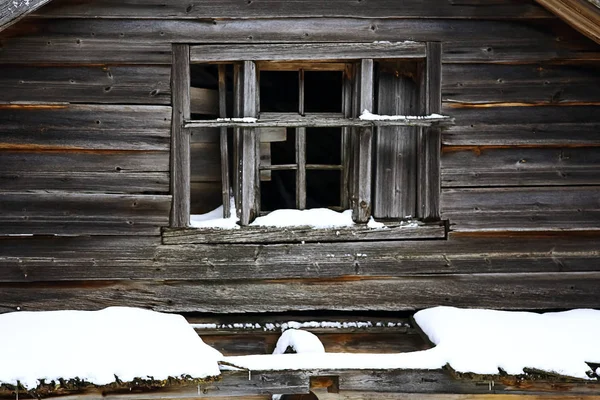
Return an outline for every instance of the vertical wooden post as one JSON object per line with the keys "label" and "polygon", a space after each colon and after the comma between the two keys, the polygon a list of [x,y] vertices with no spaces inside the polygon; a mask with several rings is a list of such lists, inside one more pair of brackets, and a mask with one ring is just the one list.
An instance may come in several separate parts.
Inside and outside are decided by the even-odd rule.
{"label": "vertical wooden post", "polygon": [[[352,129],[348,127],[343,127],[341,139],[341,163],[342,167],[341,176],[340,199],[340,204],[343,210],[349,208],[351,193],[350,184],[351,155],[352,148],[351,135]],[[352,108],[353,88],[353,70],[351,64],[347,64],[343,72],[342,103],[342,111],[344,118],[350,118],[354,117]]]}
{"label": "vertical wooden post", "polygon": [[189,46],[182,44],[174,44],[172,48],[172,71],[171,75],[172,107],[171,148],[170,167],[171,175],[170,188],[172,196],[172,205],[170,217],[170,227],[185,227],[189,225],[190,207],[190,134],[183,127],[184,120],[190,119],[190,85]]}
{"label": "vertical wooden post", "polygon": [[[259,142],[255,128],[242,128],[241,169],[240,173],[241,183],[241,206],[240,225],[248,225],[258,215],[260,195],[259,190],[259,165],[260,161],[259,146]],[[253,61],[244,61],[242,70],[243,100],[243,117],[258,117],[257,96],[257,75],[256,66]]]}
{"label": "vertical wooden post", "polygon": [[[296,207],[301,210],[306,209],[306,128],[297,128],[295,131],[296,142],[295,146],[296,150],[296,163],[297,167],[296,174]],[[300,68],[299,75],[299,114],[304,116],[304,96],[305,92],[304,79],[304,70]]]}
{"label": "vertical wooden post", "polygon": [[[417,198],[419,217],[425,220],[439,220],[440,216],[439,206],[440,202],[441,182],[440,164],[441,142],[441,131],[439,127],[422,128],[419,143],[419,173]],[[441,92],[442,64],[441,60],[442,48],[440,42],[428,42],[426,49],[426,61],[424,89],[424,114],[441,113]]]}
{"label": "vertical wooden post", "polygon": [[[417,156],[419,136],[419,129],[414,127],[377,127],[375,150],[376,155],[374,201],[374,216],[378,218],[397,218],[411,216],[416,216],[417,184]],[[408,63],[391,62],[380,64],[379,70],[378,93],[378,113],[393,115],[419,115],[418,97],[419,85],[411,77],[415,65]]]}
{"label": "vertical wooden post", "polygon": [[[230,193],[229,170],[229,154],[228,147],[227,128],[221,126],[220,131],[221,170],[222,197],[223,211],[223,218],[230,218]],[[219,94],[219,116],[223,118],[227,117],[226,106],[226,97],[227,93],[226,82],[226,64],[219,64],[218,68]]]}
{"label": "vertical wooden post", "polygon": [[[241,181],[240,177],[241,165],[241,128],[234,128],[233,145],[233,189],[236,212],[238,219],[241,218]],[[242,78],[243,76],[241,71],[242,65],[238,63],[234,65],[234,97],[233,116],[237,118],[242,116],[243,108],[243,85]]]}
{"label": "vertical wooden post", "polygon": [[[358,129],[358,191],[357,202],[353,211],[353,218],[355,222],[364,223],[368,221],[371,215],[372,206],[371,201],[372,159],[372,140],[373,132],[371,127]],[[373,59],[361,59],[360,78],[360,105],[359,112],[361,113],[365,110],[373,113],[374,97],[374,88]]]}

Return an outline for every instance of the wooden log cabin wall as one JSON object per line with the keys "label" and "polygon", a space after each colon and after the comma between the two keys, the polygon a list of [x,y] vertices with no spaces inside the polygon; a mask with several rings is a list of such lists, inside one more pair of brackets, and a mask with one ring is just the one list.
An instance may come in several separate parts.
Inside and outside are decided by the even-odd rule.
{"label": "wooden log cabin wall", "polygon": [[[236,1],[54,0],[0,33],[0,313],[17,310],[94,309],[112,305],[139,306],[163,311],[213,313],[313,311],[408,311],[436,305],[514,309],[561,309],[575,307],[599,307],[600,295],[600,47],[532,1],[436,0]],[[387,240],[383,237],[365,241],[293,243],[163,244],[160,228],[168,226],[172,199],[170,191],[171,81],[172,44],[203,43],[368,42],[406,40],[442,43],[442,113],[454,117],[456,123],[441,134],[441,219],[447,222],[447,237],[435,240]],[[204,193],[205,203],[195,207],[202,213],[221,202],[219,135],[194,140],[192,151],[198,170],[192,170],[192,193]]]}

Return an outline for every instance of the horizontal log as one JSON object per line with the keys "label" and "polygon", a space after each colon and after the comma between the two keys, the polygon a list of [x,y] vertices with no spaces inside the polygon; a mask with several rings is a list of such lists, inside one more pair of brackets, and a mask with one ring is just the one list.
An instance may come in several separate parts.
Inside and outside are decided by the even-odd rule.
{"label": "horizontal log", "polygon": [[463,106],[445,103],[443,107],[443,114],[455,118],[455,125],[447,128],[443,133],[442,140],[444,145],[463,145],[467,146],[488,145],[556,145],[560,146],[573,145],[598,145],[597,133],[600,126],[600,106],[486,106]]}
{"label": "horizontal log", "polygon": [[359,4],[350,0],[340,0],[325,2],[316,0],[290,3],[283,0],[266,2],[256,1],[249,3],[242,3],[232,0],[225,0],[189,3],[182,0],[171,1],[163,5],[151,0],[134,0],[116,1],[112,0],[90,1],[60,0],[35,13],[36,16],[47,17],[135,18],[189,18],[193,19],[212,18],[241,18],[245,19],[258,18],[289,17],[371,17],[393,18],[406,17],[499,18],[549,18],[553,16],[535,3],[525,3],[515,0],[505,0],[490,2],[481,1],[457,2],[443,2],[432,9],[418,0],[405,1],[401,4],[388,0],[379,0]]}
{"label": "horizontal log", "polygon": [[365,58],[425,58],[425,43],[409,42],[392,42],[357,43],[319,43],[248,45],[231,45],[227,46],[217,45],[207,45],[191,46],[190,51],[190,61],[198,63],[207,62],[218,62],[252,60],[280,61],[293,60],[351,60]]}
{"label": "horizontal log", "polygon": [[109,306],[127,306],[149,308],[159,311],[172,312],[200,312],[223,313],[246,312],[271,312],[323,310],[350,311],[396,311],[420,309],[440,305],[502,309],[555,309],[593,307],[600,301],[600,272],[578,273],[534,273],[415,276],[383,279],[329,280],[283,280],[256,282],[229,281],[225,282],[173,281],[169,282],[137,280],[124,281],[66,282],[60,284],[0,283],[0,313],[17,310],[98,309]]}
{"label": "horizontal log", "polygon": [[471,236],[441,240],[419,240],[372,242],[355,242],[260,245],[178,245],[158,246],[149,239],[127,237],[61,238],[14,237],[0,239],[0,282],[29,282],[148,279],[159,280],[245,281],[259,279],[287,279],[296,278],[320,280],[346,279],[350,280],[383,277],[400,277],[424,274],[473,274],[484,273],[509,274],[522,272],[539,273],[598,271],[596,261],[600,255],[600,235],[591,233],[584,235],[577,233],[546,235],[542,232],[534,236]]}
{"label": "horizontal log", "polygon": [[554,65],[550,64],[518,65],[472,64],[445,64],[443,68],[443,76],[442,99],[447,102],[470,103],[501,103],[518,102],[554,104],[576,102],[600,102],[600,93],[589,88],[600,86],[600,78],[596,72],[598,66],[588,65]]}
{"label": "horizontal log", "polygon": [[3,134],[0,140],[0,148],[32,150],[49,148],[54,150],[62,148],[66,150],[72,149],[115,150],[169,150],[171,107],[161,106],[115,105],[60,105],[44,104],[0,105],[0,117],[3,121]]}
{"label": "horizontal log", "polygon": [[381,19],[291,18],[248,20],[195,19],[191,20],[165,20],[147,19],[142,22],[125,19],[86,19],[72,18],[46,19],[30,18],[6,30],[5,36],[0,40],[3,50],[0,54],[0,62],[9,64],[38,63],[69,63],[170,64],[171,43],[239,43],[320,42],[429,41],[444,41],[444,62],[508,62],[513,61],[528,62],[552,59],[600,59],[600,53],[595,45],[581,41],[580,37],[556,40],[555,27],[565,25],[552,19],[536,27],[526,22],[431,19]]}
{"label": "horizontal log", "polygon": [[378,240],[425,239],[443,239],[446,235],[444,223],[436,223],[417,225],[390,223],[383,229],[372,229],[362,225],[329,229],[315,229],[311,227],[274,228],[264,227],[246,227],[234,230],[212,229],[196,229],[192,228],[176,229],[165,228],[162,232],[163,244],[182,244],[205,243],[215,244],[223,243],[291,243],[327,242]]}
{"label": "horizontal log", "polygon": [[565,148],[543,147],[527,147],[513,148],[509,147],[461,146],[443,148],[442,163],[442,186],[447,187],[522,186],[590,185],[600,185],[600,152],[598,147],[581,147]]}
{"label": "horizontal log", "polygon": [[442,217],[450,220],[450,226],[452,230],[474,231],[481,230],[580,230],[585,229],[600,230],[600,187],[596,186],[583,187],[573,186],[566,187],[527,187],[505,188],[450,189],[442,190]]}
{"label": "horizontal log", "polygon": [[63,167],[71,167],[73,171],[46,172],[16,171],[12,172],[0,171],[0,188],[5,191],[20,191],[53,190],[80,192],[123,193],[142,193],[169,194],[169,172],[136,172],[132,173],[122,172],[79,172],[75,166],[67,164]]}
{"label": "horizontal log", "polygon": [[52,193],[4,193],[0,194],[0,202],[3,206],[3,211],[0,217],[0,234],[156,234],[161,226],[167,226],[172,196],[160,195],[131,195]]}
{"label": "horizontal log", "polygon": [[328,117],[313,117],[309,116],[303,117],[299,116],[295,119],[259,119],[253,122],[249,122],[233,120],[193,120],[185,121],[184,126],[188,129],[223,127],[258,127],[350,127],[397,126],[448,126],[453,124],[453,119],[445,116],[435,117],[422,117],[420,118],[413,116],[407,118],[382,120],[355,119]]}
{"label": "horizontal log", "polygon": [[[527,393],[523,394],[500,394],[496,393],[486,394],[418,394],[396,393],[383,393],[375,391],[370,391],[358,390],[356,391],[345,391],[341,393],[329,393],[319,392],[319,400],[370,400],[374,399],[383,400],[565,400],[565,395],[563,392],[555,394],[546,393],[538,394]],[[600,396],[592,395],[583,395],[586,397],[579,397],[583,400],[600,400]]]}
{"label": "horizontal log", "polygon": [[170,77],[170,68],[163,66],[89,66],[85,67],[51,66],[22,66],[0,65],[0,87],[3,93],[2,102],[60,102],[83,103],[158,104],[169,105],[171,100]]}

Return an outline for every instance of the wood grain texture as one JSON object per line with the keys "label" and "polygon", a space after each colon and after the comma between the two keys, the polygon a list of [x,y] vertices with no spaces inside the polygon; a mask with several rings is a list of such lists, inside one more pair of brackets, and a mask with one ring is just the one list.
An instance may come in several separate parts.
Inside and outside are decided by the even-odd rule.
{"label": "wood grain texture", "polygon": [[443,218],[450,219],[450,229],[455,230],[469,231],[486,230],[576,230],[587,229],[596,230],[600,229],[600,188],[596,186],[570,186],[568,187],[524,187],[502,188],[460,189],[443,189],[442,194],[442,200]]}
{"label": "wood grain texture", "polygon": [[67,282],[60,284],[0,283],[0,312],[14,311],[19,307],[23,311],[64,309],[67,303],[71,309],[98,309],[110,306],[130,306],[170,312],[210,312],[219,313],[242,312],[283,312],[292,309],[299,311],[320,310],[357,311],[380,310],[395,311],[420,309],[440,305],[449,305],[467,307],[475,305],[484,308],[511,309],[578,308],[597,304],[600,298],[597,288],[600,283],[600,272],[583,273],[533,273],[419,276],[391,278],[347,280],[284,280],[257,282],[150,281],[144,280],[119,281]]}
{"label": "wood grain texture", "polygon": [[451,236],[449,240],[424,240],[254,245],[249,244],[203,245],[178,245],[158,246],[159,238],[140,236],[64,237],[0,237],[0,282],[48,282],[143,279],[161,281],[211,281],[234,282],[268,279],[309,279],[315,281],[347,281],[420,275],[485,274],[510,275],[516,273],[539,274],[569,272],[593,272],[597,270],[596,260],[600,255],[600,236],[596,233],[558,233],[551,235],[541,232],[534,235],[491,235]]}
{"label": "wood grain texture", "polygon": [[0,31],[1,31],[13,24],[32,12],[50,1],[51,0],[19,0],[15,1],[7,0],[0,1]]}
{"label": "wood grain texture", "polygon": [[171,157],[170,162],[172,203],[169,227],[184,227],[189,226],[190,216],[190,186],[191,182],[190,175],[190,134],[183,127],[183,121],[190,118],[191,114],[190,105],[190,88],[191,84],[189,58],[189,46],[176,44],[173,48],[172,71],[172,85],[173,101],[171,135]]}
{"label": "wood grain texture", "polygon": [[192,19],[213,18],[241,18],[245,19],[283,17],[376,17],[389,18],[422,17],[483,18],[553,18],[551,14],[533,3],[510,0],[487,2],[481,1],[465,3],[461,2],[443,2],[432,9],[418,0],[405,1],[400,4],[394,1],[380,0],[363,3],[347,0],[338,0],[326,2],[316,0],[289,3],[281,0],[257,1],[242,3],[232,0],[223,0],[207,2],[198,1],[186,2],[181,0],[173,1],[163,4],[155,0],[127,0],[123,1],[109,0],[95,1],[56,0],[34,14],[43,17],[94,17],[98,16],[106,18],[188,18]]}
{"label": "wood grain texture", "polygon": [[3,131],[0,137],[0,149],[15,150],[60,150],[65,151],[82,149],[97,150],[169,150],[169,128],[171,120],[171,106],[109,105],[29,104],[0,104],[0,117]]}
{"label": "wood grain texture", "polygon": [[156,195],[131,195],[52,193],[25,193],[5,192],[0,195],[0,202],[3,206],[3,211],[0,217],[0,234],[77,234],[81,235],[106,234],[157,234],[160,227],[167,224],[171,197]]}
{"label": "wood grain texture", "polygon": [[[241,132],[241,150],[239,166],[240,186],[240,206],[241,208],[239,221],[242,226],[249,225],[259,213],[260,209],[260,197],[259,176],[260,154],[258,132],[253,128],[244,128]],[[256,118],[258,115],[258,74],[256,68],[256,64],[252,61],[244,61],[241,74],[242,93],[243,97],[241,101],[242,109],[242,117],[247,117]]]}
{"label": "wood grain texture", "polygon": [[442,176],[444,187],[475,187],[498,186],[549,186],[572,185],[600,185],[600,150],[596,147],[505,147],[466,146],[462,147],[445,147],[442,159],[443,163]]}
{"label": "wood grain texture", "polygon": [[82,103],[157,104],[170,105],[171,100],[170,77],[170,68],[166,66],[143,65],[135,66],[121,66],[117,65],[103,66],[80,66],[76,67],[60,66],[26,66],[0,65],[0,87],[3,93],[2,102],[59,102]]}

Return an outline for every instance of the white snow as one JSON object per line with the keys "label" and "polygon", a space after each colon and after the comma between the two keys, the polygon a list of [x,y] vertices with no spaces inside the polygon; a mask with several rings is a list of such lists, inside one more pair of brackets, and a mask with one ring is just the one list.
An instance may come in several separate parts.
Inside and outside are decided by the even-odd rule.
{"label": "white snow", "polygon": [[253,117],[238,117],[234,118],[217,118],[217,122],[236,122],[251,123],[255,123],[259,120],[258,119]]}
{"label": "white snow", "polygon": [[415,313],[415,320],[436,346],[429,350],[407,353],[385,354],[351,354],[339,353],[256,355],[224,358],[231,364],[252,370],[349,369],[437,369],[447,364],[459,372],[472,372],[480,374],[499,374],[499,368],[513,375],[522,374],[525,367],[580,378],[589,378],[586,374],[590,369],[586,362],[600,362],[600,348],[594,339],[594,333],[600,331],[600,311],[584,309],[555,313],[540,314],[527,312],[513,312],[445,307],[436,307]]}
{"label": "white snow", "polygon": [[325,353],[324,346],[316,335],[307,331],[296,329],[289,329],[284,331],[278,340],[273,354],[284,354],[288,347],[290,347],[297,353]]}
{"label": "white snow", "polygon": [[367,227],[371,229],[385,229],[386,227],[384,223],[378,222],[371,216],[368,222],[367,223]]}
{"label": "white snow", "polygon": [[239,229],[239,225],[236,224],[239,220],[236,214],[235,202],[232,196],[230,200],[230,218],[223,218],[223,207],[222,205],[217,208],[216,209],[204,214],[194,214],[190,215],[190,226],[197,228],[233,229]]}
{"label": "white snow", "polygon": [[445,116],[438,114],[432,114],[424,116],[420,116],[388,115],[384,115],[374,114],[365,109],[359,117],[359,119],[363,120],[372,121],[382,121],[389,120],[387,121],[396,120],[421,120],[434,119],[445,118]]}
{"label": "white snow", "polygon": [[52,380],[77,378],[99,385],[115,382],[115,376],[125,382],[138,378],[152,377],[159,380],[186,375],[196,378],[201,378],[219,375],[218,360],[222,358],[221,353],[205,344],[182,316],[160,313],[141,309],[121,307],[112,307],[97,311],[71,311],[15,312],[0,315],[0,351],[2,358],[0,365],[0,383],[15,385],[19,382],[27,388],[36,388],[39,379]]}
{"label": "white snow", "polygon": [[277,227],[309,226],[315,228],[336,228],[353,226],[352,214],[352,210],[346,210],[342,212],[338,212],[324,208],[315,208],[306,210],[286,209],[276,210],[271,212],[265,216],[256,218],[250,225],[254,226]]}

